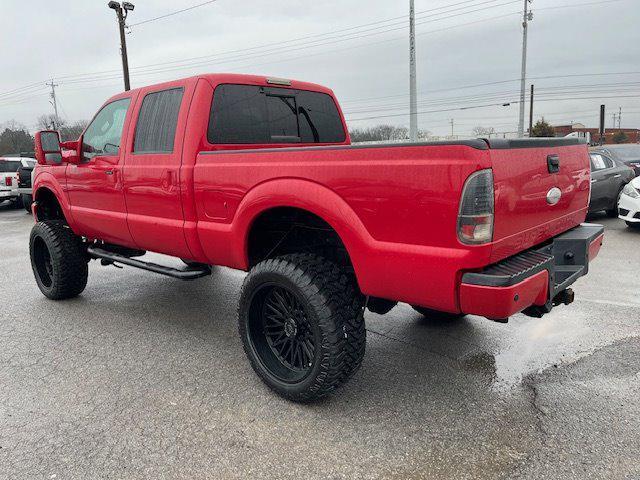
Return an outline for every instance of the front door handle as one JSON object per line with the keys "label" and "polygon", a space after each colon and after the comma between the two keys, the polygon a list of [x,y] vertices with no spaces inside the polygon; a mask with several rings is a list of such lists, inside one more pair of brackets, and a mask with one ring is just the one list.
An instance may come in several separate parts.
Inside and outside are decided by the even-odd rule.
{"label": "front door handle", "polygon": [[614,175],[614,178],[620,178],[621,176],[621,174],[618,174]]}
{"label": "front door handle", "polygon": [[114,173],[114,171],[112,170],[105,170],[105,172],[103,172],[107,175],[113,175]]}
{"label": "front door handle", "polygon": [[595,179],[591,179],[591,182],[592,184],[597,182],[597,180]]}

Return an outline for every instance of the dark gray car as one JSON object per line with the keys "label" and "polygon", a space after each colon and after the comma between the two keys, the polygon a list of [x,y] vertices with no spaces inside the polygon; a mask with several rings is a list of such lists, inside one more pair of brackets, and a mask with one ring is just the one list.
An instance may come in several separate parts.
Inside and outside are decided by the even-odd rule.
{"label": "dark gray car", "polygon": [[617,161],[626,165],[634,169],[635,173],[635,176],[640,176],[640,144],[617,144],[615,145],[607,145],[595,148],[593,151],[602,153],[612,158]]}
{"label": "dark gray car", "polygon": [[608,216],[613,217],[618,217],[617,204],[620,193],[625,185],[635,177],[634,171],[628,166],[613,159],[599,149],[590,152],[591,166],[591,194],[589,206],[589,213],[593,212],[605,210]]}

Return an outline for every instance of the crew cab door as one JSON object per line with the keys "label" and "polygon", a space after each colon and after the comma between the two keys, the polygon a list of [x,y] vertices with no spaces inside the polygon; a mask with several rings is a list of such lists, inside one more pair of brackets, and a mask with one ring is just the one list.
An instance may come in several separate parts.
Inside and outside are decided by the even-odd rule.
{"label": "crew cab door", "polygon": [[74,222],[79,234],[124,246],[132,246],[133,241],[127,226],[125,200],[124,202],[122,168],[125,149],[119,147],[126,141],[126,133],[131,114],[131,106],[135,99],[135,95],[116,99],[103,106],[90,123],[81,138],[81,159],[79,164],[69,164],[66,168],[66,186]]}
{"label": "crew cab door", "polygon": [[192,87],[190,82],[175,82],[169,86],[142,90],[139,94],[131,129],[133,133],[128,142],[124,173],[125,194],[128,226],[134,241],[139,248],[179,257],[187,258],[191,256],[185,240],[184,231],[184,218],[181,200],[180,169],[182,161],[182,141]]}

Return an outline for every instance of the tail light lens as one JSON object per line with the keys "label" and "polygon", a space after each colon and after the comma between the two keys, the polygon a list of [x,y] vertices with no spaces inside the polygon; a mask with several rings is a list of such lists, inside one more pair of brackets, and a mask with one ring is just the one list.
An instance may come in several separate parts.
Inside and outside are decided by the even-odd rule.
{"label": "tail light lens", "polygon": [[483,244],[491,242],[493,237],[494,211],[494,187],[492,169],[487,169],[473,173],[466,181],[463,189],[458,218],[458,237],[463,244]]}
{"label": "tail light lens", "polygon": [[6,176],[5,179],[5,185],[8,186],[12,186],[13,182],[13,178],[10,176]]}

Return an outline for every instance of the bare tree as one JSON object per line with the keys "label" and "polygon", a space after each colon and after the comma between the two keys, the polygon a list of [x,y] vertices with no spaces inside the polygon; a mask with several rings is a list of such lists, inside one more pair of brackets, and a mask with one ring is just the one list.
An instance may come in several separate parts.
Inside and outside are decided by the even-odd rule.
{"label": "bare tree", "polygon": [[[409,131],[407,127],[401,127],[385,124],[384,124],[374,126],[365,128],[356,128],[351,130],[350,133],[351,138],[354,143],[363,142],[389,142],[400,141],[409,139]],[[418,138],[424,140],[430,136],[430,132],[421,129],[418,133]]]}
{"label": "bare tree", "polygon": [[80,120],[70,124],[59,118],[57,124],[55,115],[51,114],[45,114],[38,117],[37,126],[39,130],[57,129],[60,133],[61,139],[63,141],[72,141],[78,139],[86,127],[88,123],[86,120]]}
{"label": "bare tree", "polygon": [[495,129],[492,127],[475,126],[472,131],[474,137],[490,137],[495,134]]}

